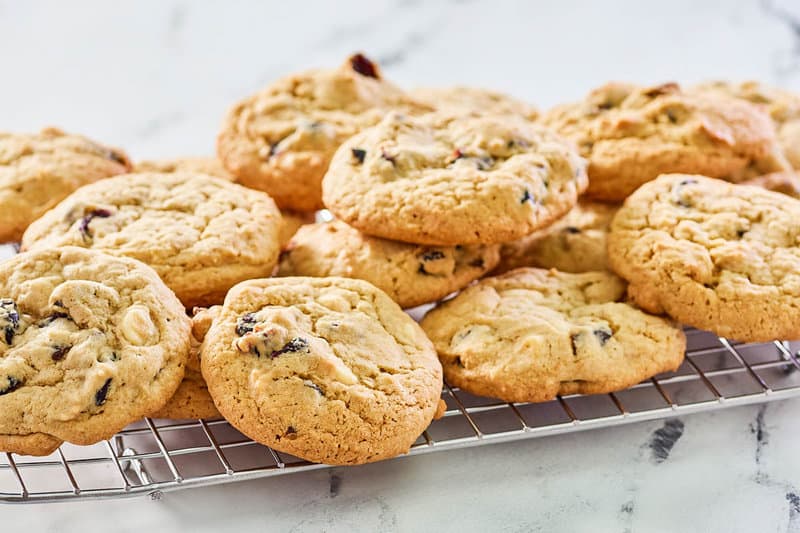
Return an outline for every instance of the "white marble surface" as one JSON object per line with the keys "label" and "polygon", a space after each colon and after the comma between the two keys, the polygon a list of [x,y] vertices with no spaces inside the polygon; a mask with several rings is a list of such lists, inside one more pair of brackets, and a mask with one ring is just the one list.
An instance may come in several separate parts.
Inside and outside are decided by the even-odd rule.
{"label": "white marble surface", "polygon": [[[210,153],[222,113],[229,104],[289,70],[337,63],[357,48],[384,61],[386,75],[404,85],[460,83],[493,86],[545,106],[578,96],[607,79],[696,81],[707,78],[755,78],[800,90],[800,4],[788,2],[670,0],[666,2],[572,0],[563,2],[457,1],[217,2],[142,1],[18,2],[0,0],[0,129],[26,131],[52,124],[125,147],[135,158]],[[462,531],[800,531],[800,463],[796,449],[800,428],[796,421],[800,400],[685,417],[666,427],[658,422],[398,460],[364,467],[317,472],[220,487],[169,493],[159,503],[145,499],[0,508],[3,526],[16,531],[174,531],[181,527],[193,530]]]}

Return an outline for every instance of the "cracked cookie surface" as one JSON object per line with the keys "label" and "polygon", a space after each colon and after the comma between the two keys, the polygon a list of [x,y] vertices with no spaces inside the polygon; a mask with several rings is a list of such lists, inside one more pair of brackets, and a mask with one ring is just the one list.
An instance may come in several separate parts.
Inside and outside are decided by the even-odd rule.
{"label": "cracked cookie surface", "polygon": [[438,300],[474,281],[497,265],[499,245],[472,245],[449,247],[434,247],[410,244],[368,236],[340,221],[310,225],[301,227],[282,254],[278,271],[278,276],[310,276],[314,277],[337,276],[366,280],[385,292],[403,308],[413,307]]}
{"label": "cracked cookie surface", "polygon": [[190,324],[183,307],[152,269],[136,261],[73,247],[18,254],[0,265],[0,450],[24,454],[45,455],[53,451],[63,440],[84,446],[108,438],[128,424],[161,407],[174,393],[183,376],[189,348]]}
{"label": "cracked cookie surface", "polygon": [[128,158],[123,151],[99,144],[82,136],[65,133],[55,128],[47,128],[36,134],[0,133],[0,242],[19,241],[27,226],[80,186],[111,176],[127,172],[132,168]]}
{"label": "cracked cookie surface", "polygon": [[514,402],[551,400],[558,394],[582,394],[603,393],[624,389],[658,373],[677,369],[684,357],[685,337],[681,329],[662,318],[647,314],[624,302],[625,282],[608,272],[596,272],[573,274],[529,268],[521,268],[496,277],[485,278],[429,312],[420,323],[437,348],[447,382],[471,393]]}
{"label": "cracked cookie surface", "polygon": [[735,82],[713,81],[694,86],[691,90],[715,94],[723,94],[747,101],[764,109],[771,117],[776,125],[778,141],[788,161],[793,168],[800,168],[800,95],[780,88],[770,86],[754,81]]}
{"label": "cracked cookie surface", "polygon": [[682,323],[742,341],[762,341],[800,338],[800,202],[784,195],[751,186],[737,185],[697,175],[665,175],[642,187],[626,201],[613,220],[609,237],[609,262],[614,271],[629,281],[629,295],[640,307],[655,313],[666,313]]}
{"label": "cracked cookie surface", "polygon": [[517,239],[551,223],[574,206],[587,183],[584,160],[577,155],[572,145],[548,129],[526,120],[502,116],[453,116],[434,112],[419,118],[392,112],[377,125],[350,138],[338,150],[323,181],[323,198],[328,209],[345,222],[368,234],[399,241],[435,245],[490,244]]}
{"label": "cracked cookie surface", "polygon": [[280,244],[279,235],[282,223],[279,211],[268,195],[214,177],[190,173],[145,173],[123,175],[83,187],[62,201],[59,205],[29,227],[22,239],[22,249],[39,249],[68,245],[85,247],[115,255],[132,257],[152,266],[187,307],[219,304],[231,286],[242,280],[270,275],[277,262]]}
{"label": "cracked cookie surface", "polygon": [[283,210],[312,211],[322,208],[320,183],[332,156],[342,142],[365,127],[376,124],[390,107],[425,110],[429,109],[414,102],[402,91],[384,79],[378,66],[359,54],[351,57],[337,69],[317,69],[288,76],[273,83],[263,90],[241,101],[229,111],[217,140],[218,155],[227,169],[244,185],[268,192]]}
{"label": "cracked cookie surface", "polygon": [[443,110],[457,114],[471,113],[520,116],[530,120],[538,119],[539,113],[534,106],[503,93],[487,89],[462,86],[454,86],[452,87],[425,87],[417,88],[409,92],[412,97],[427,104],[434,109]]}
{"label": "cracked cookie surface", "polygon": [[431,344],[418,325],[381,291],[364,281],[340,278],[281,278],[245,281],[230,290],[219,316],[206,336],[202,349],[202,371],[219,411],[239,430],[258,442],[311,461],[332,464],[356,464],[370,462],[405,453],[430,422],[438,408],[442,384],[441,367]]}
{"label": "cracked cookie surface", "polygon": [[607,233],[612,219],[618,208],[614,205],[584,200],[580,200],[577,205],[564,216],[551,225],[521,239],[501,244],[500,261],[494,272],[499,274],[520,267],[554,268],[561,271],[575,273],[604,270],[608,270],[607,255]]}
{"label": "cracked cookie surface", "polygon": [[583,156],[588,159],[589,186],[587,196],[606,201],[621,201],[643,184],[664,173],[695,173],[738,182],[756,175],[790,169],[775,136],[774,125],[766,113],[752,104],[729,97],[682,91],[677,84],[669,83],[652,87],[640,87],[623,83],[610,83],[591,92],[584,101],[557,106],[542,116],[542,122],[574,141]]}

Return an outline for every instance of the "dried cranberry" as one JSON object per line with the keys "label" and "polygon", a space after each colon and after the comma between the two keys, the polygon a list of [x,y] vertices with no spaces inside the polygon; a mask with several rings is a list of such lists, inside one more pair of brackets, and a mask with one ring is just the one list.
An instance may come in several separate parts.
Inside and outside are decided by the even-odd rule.
{"label": "dried cranberry", "polygon": [[0,396],[10,393],[17,389],[22,385],[22,381],[18,379],[13,376],[7,376],[7,384],[2,388],[0,388]]}
{"label": "dried cranberry", "polygon": [[359,164],[363,164],[366,154],[366,150],[358,148],[355,148],[351,149],[352,154],[355,159],[358,160]]}
{"label": "dried cranberry", "polygon": [[109,390],[112,380],[112,378],[108,378],[105,382],[101,387],[95,394],[94,402],[95,401],[95,406],[99,406],[103,405],[106,401]]}
{"label": "dried cranberry", "polygon": [[284,353],[293,353],[308,349],[308,342],[304,339],[299,337],[295,337],[278,350],[273,351],[270,355],[272,359]]}
{"label": "dried cranberry", "polygon": [[95,209],[86,215],[82,218],[79,226],[79,230],[83,236],[84,240],[88,240],[92,238],[92,236],[89,230],[89,225],[94,218],[107,218],[112,216],[112,212],[106,209]]}
{"label": "dried cranberry", "polygon": [[52,361],[60,361],[64,359],[66,355],[70,350],[72,346],[68,345],[58,345],[53,347],[53,352],[51,355]]}
{"label": "dried cranberry", "polygon": [[593,333],[600,343],[601,346],[605,346],[608,340],[613,336],[613,332],[609,328],[605,327],[605,328],[594,329]]}
{"label": "dried cranberry", "polygon": [[353,70],[362,75],[368,77],[378,79],[380,78],[376,65],[363,54],[358,53],[350,57],[350,63]]}
{"label": "dried cranberry", "polygon": [[242,336],[253,331],[254,326],[256,322],[256,316],[252,313],[247,313],[239,318],[237,321],[236,329],[235,331],[238,336]]}

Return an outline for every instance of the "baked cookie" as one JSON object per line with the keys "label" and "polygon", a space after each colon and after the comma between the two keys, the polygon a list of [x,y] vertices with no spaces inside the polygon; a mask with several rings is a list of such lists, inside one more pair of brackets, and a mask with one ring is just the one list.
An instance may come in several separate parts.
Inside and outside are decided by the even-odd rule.
{"label": "baked cookie", "polygon": [[378,124],[352,137],[338,150],[323,181],[324,204],[340,219],[367,234],[400,241],[432,245],[491,244],[517,239],[551,223],[571,209],[587,183],[584,161],[575,152],[571,144],[545,128],[526,120],[505,116],[453,116],[433,112],[419,119],[398,113],[391,113]]}
{"label": "baked cookie", "polygon": [[283,223],[279,238],[282,250],[286,246],[301,226],[308,224],[313,224],[315,221],[315,212],[309,212],[305,213],[286,210],[282,210],[281,212]]}
{"label": "baked cookie", "polygon": [[152,172],[161,173],[186,172],[204,174],[228,180],[229,181],[234,181],[234,177],[227,171],[218,159],[211,157],[185,157],[181,158],[156,160],[148,160],[135,163],[133,172],[138,173]]}
{"label": "baked cookie", "polygon": [[445,110],[453,114],[465,114],[476,113],[480,114],[511,115],[522,117],[531,120],[536,120],[539,115],[538,110],[533,106],[506,94],[486,89],[461,86],[431,88],[430,87],[416,88],[409,93],[412,97],[438,110]]}
{"label": "baked cookie", "polygon": [[271,274],[277,262],[280,244],[281,216],[273,201],[265,193],[248,189],[221,179],[200,174],[175,172],[170,174],[156,173],[130,174],[108,179],[81,188],[30,226],[23,236],[22,249],[29,250],[71,245],[94,249],[114,255],[132,257],[152,266],[188,308],[220,303],[231,286],[242,280]]}
{"label": "baked cookie", "polygon": [[192,319],[191,344],[183,380],[173,396],[161,409],[149,415],[153,418],[174,419],[192,419],[217,418],[221,416],[215,406],[201,373],[200,360],[200,346],[213,321],[218,316],[221,306],[214,306],[210,308],[195,308]]}
{"label": "baked cookie", "polygon": [[800,95],[780,88],[768,86],[755,81],[735,82],[713,81],[697,85],[692,89],[699,92],[709,92],[713,94],[723,94],[741,99],[757,105],[766,110],[774,121],[777,129],[777,138],[789,163],[795,168],[800,168]]}
{"label": "baked cookie", "polygon": [[500,261],[494,272],[499,274],[515,268],[524,267],[554,268],[561,271],[574,273],[607,270],[606,240],[609,226],[618,206],[581,199],[578,204],[563,217],[549,226],[521,239],[502,244],[500,251]]}
{"label": "baked cookie", "polygon": [[224,165],[243,185],[268,192],[282,209],[310,211],[322,208],[320,183],[334,152],[343,141],[365,127],[377,123],[389,107],[429,109],[414,103],[402,91],[384,79],[378,66],[362,55],[351,56],[340,68],[312,70],[282,78],[256,94],[238,103],[229,111],[217,140],[218,154]]}
{"label": "baked cookie", "polygon": [[587,196],[606,201],[621,201],[643,184],[666,172],[695,173],[738,181],[757,175],[790,168],[777,142],[772,122],[767,114],[751,104],[717,94],[713,95],[682,91],[677,84],[669,83],[653,87],[638,87],[630,84],[610,83],[591,92],[584,101],[558,106],[544,115],[541,121],[577,143],[582,155],[589,160]]}
{"label": "baked cookie", "polygon": [[493,268],[499,260],[498,245],[473,245],[449,247],[433,247],[410,244],[368,236],[340,221],[302,226],[281,255],[278,276],[310,276],[315,277],[338,276],[366,280],[382,290],[403,308],[413,307],[438,300],[474,281]]}
{"label": "baked cookie", "polygon": [[686,342],[682,330],[664,319],[647,314],[624,302],[625,283],[609,272],[563,273],[553,270],[521,268],[497,277],[486,278],[430,311],[420,323],[436,347],[448,383],[474,394],[493,397],[512,402],[539,402],[551,400],[559,394],[583,394],[604,393],[624,389],[661,372],[677,369],[684,357]]}
{"label": "baked cookie", "polygon": [[124,173],[130,170],[130,162],[124,152],[94,142],[82,136],[67,134],[55,128],[47,128],[36,134],[26,134],[0,133],[0,242],[18,242],[27,226],[80,186],[111,176]]}
{"label": "baked cookie", "polygon": [[0,451],[43,456],[50,453],[63,441],[85,445],[109,438],[128,424],[163,406],[176,390],[183,376],[189,348],[190,324],[183,307],[152,269],[137,261],[74,247],[67,247],[20,254],[0,264],[0,399]]}
{"label": "baked cookie", "polygon": [[612,269],[630,282],[629,296],[644,309],[656,313],[666,313],[682,323],[742,341],[765,341],[800,338],[800,201],[756,187],[732,184],[702,176],[666,175],[642,187],[626,201],[613,220],[608,239],[609,262]]}
{"label": "baked cookie", "polygon": [[768,174],[753,178],[741,183],[744,185],[751,185],[760,187],[769,190],[790,196],[796,199],[800,199],[800,175],[793,171],[787,171]]}
{"label": "baked cookie", "polygon": [[439,405],[442,382],[441,368],[432,345],[418,325],[382,292],[365,281],[340,278],[283,278],[245,281],[231,289],[218,318],[207,333],[201,355],[202,372],[219,411],[241,432],[259,442],[310,461],[339,465],[372,462],[407,452],[432,419]]}

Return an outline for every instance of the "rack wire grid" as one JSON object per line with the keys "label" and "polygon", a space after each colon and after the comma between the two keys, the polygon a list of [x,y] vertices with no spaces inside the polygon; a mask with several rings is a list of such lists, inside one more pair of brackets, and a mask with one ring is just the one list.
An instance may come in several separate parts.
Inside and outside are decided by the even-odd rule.
{"label": "rack wire grid", "polygon": [[[610,394],[564,396],[545,403],[510,403],[472,395],[446,384],[441,394],[448,408],[443,417],[433,422],[410,449],[410,455],[607,427],[638,421],[672,417],[683,414],[800,396],[800,341],[742,344],[696,329],[687,329],[687,357],[678,371],[662,374],[628,389]],[[253,442],[222,419],[181,421],[144,419],[106,441],[85,448],[66,444],[48,457],[39,458],[0,454],[0,502],[36,502],[124,497],[144,494],[159,500],[164,491],[293,473],[328,467],[302,460]]]}

